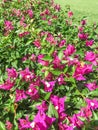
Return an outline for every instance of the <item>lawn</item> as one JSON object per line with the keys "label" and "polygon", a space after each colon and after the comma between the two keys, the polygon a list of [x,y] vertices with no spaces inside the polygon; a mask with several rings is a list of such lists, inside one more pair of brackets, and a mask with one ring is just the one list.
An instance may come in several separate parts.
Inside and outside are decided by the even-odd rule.
{"label": "lawn", "polygon": [[63,9],[66,5],[70,5],[71,10],[74,12],[75,17],[81,17],[86,16],[88,20],[88,22],[92,23],[93,22],[97,22],[98,24],[98,0],[55,0],[55,2],[60,4],[62,7]]}

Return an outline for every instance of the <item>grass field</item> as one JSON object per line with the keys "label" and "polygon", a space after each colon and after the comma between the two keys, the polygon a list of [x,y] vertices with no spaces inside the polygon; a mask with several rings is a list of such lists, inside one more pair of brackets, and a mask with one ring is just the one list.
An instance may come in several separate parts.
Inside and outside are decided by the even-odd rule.
{"label": "grass field", "polygon": [[90,23],[94,22],[98,23],[98,0],[55,0],[55,2],[60,4],[62,7],[63,9],[66,5],[70,5],[71,10],[74,12],[75,17],[78,17],[87,16],[88,22]]}

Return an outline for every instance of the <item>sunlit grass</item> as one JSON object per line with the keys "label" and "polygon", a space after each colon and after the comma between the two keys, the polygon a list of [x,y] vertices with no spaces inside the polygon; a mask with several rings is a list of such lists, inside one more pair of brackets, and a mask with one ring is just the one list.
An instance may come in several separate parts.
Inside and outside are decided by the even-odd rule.
{"label": "sunlit grass", "polygon": [[98,0],[55,0],[55,2],[59,3],[62,7],[63,8],[68,5],[70,5],[71,10],[74,12],[75,17],[81,17],[86,16],[88,20],[88,22],[92,23],[93,22],[97,22],[98,24]]}

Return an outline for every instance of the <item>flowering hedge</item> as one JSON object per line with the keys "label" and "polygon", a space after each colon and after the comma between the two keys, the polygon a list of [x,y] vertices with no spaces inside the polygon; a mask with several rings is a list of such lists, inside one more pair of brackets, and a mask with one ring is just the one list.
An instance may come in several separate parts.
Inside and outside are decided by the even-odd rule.
{"label": "flowering hedge", "polygon": [[55,4],[53,0],[14,0],[5,0],[1,2],[0,13],[0,78],[0,130],[81,130],[79,129],[88,130],[93,129],[98,130],[98,63],[98,45],[97,24],[88,25],[86,19],[79,20],[75,19],[72,11],[68,8],[62,10],[59,5]]}

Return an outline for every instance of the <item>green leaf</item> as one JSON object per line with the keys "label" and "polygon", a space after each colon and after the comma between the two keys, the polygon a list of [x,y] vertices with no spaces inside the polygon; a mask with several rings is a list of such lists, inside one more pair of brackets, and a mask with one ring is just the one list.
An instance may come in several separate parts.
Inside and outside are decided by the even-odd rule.
{"label": "green leaf", "polygon": [[57,76],[61,74],[61,71],[57,70],[54,70],[50,72],[54,73],[53,74]]}
{"label": "green leaf", "polygon": [[93,111],[94,120],[98,120],[98,115]]}
{"label": "green leaf", "polygon": [[58,114],[56,109],[55,108],[52,104],[51,101],[48,108],[48,115],[51,116],[56,116],[54,117],[58,118]]}
{"label": "green leaf", "polygon": [[50,98],[51,93],[47,93],[44,99],[47,100]]}
{"label": "green leaf", "polygon": [[63,56],[63,52],[61,50],[58,54],[59,59],[61,60]]}
{"label": "green leaf", "polygon": [[44,57],[43,60],[50,61],[52,60],[52,57],[47,55],[47,56]]}
{"label": "green leaf", "polygon": [[6,130],[5,126],[0,120],[0,130]]}

